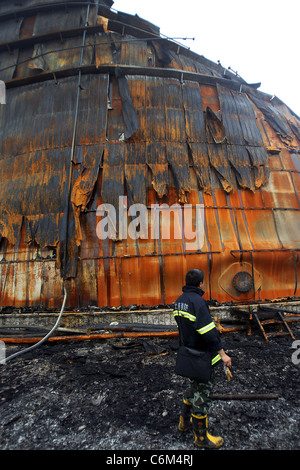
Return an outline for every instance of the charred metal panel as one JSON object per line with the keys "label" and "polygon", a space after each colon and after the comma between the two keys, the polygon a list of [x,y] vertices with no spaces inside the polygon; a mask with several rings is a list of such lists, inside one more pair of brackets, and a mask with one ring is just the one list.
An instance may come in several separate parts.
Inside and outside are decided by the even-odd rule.
{"label": "charred metal panel", "polygon": [[17,18],[9,20],[3,24],[1,24],[0,33],[0,44],[6,42],[8,37],[11,41],[18,39],[19,39],[20,30],[23,20],[23,18]]}
{"label": "charred metal panel", "polygon": [[[37,9],[41,6],[44,10],[47,6],[50,10],[54,7],[54,8],[58,8],[61,4],[61,0],[51,0],[51,2],[48,0],[1,0],[0,10],[0,14],[10,13],[14,15],[18,14],[19,12],[30,11],[35,8]],[[64,0],[64,4],[69,3],[68,8],[71,8],[76,2],[81,3],[77,0]],[[112,0],[101,0],[101,5],[106,5],[110,7],[114,4]],[[92,0],[88,3],[92,3],[96,4],[98,0]],[[63,5],[63,9],[65,9],[65,5]]]}
{"label": "charred metal panel", "polygon": [[[14,193],[5,191],[5,187],[1,186],[1,217],[4,235],[13,220],[14,226],[18,220],[19,231],[24,216],[28,241],[35,239],[42,247],[57,244],[59,227],[66,199],[65,186],[66,174],[70,159],[69,153],[64,146],[67,142],[71,145],[72,131],[72,109],[69,104],[74,102],[75,90],[72,86],[73,78],[57,87],[54,82],[47,83],[48,87],[44,88],[34,85],[25,89],[18,89],[18,93],[8,92],[9,99],[2,116],[4,124],[1,128],[2,157],[1,164],[1,180],[9,182],[12,178],[14,186]],[[51,93],[51,101],[47,92]],[[58,117],[63,120],[58,122]],[[16,240],[9,238],[11,242]]]}
{"label": "charred metal panel", "polygon": [[220,181],[225,191],[229,192],[233,190],[235,181],[231,168],[228,161],[228,157],[226,145],[208,144],[208,150],[209,160],[211,165],[214,169],[218,178]]}
{"label": "charred metal panel", "polygon": [[143,19],[136,15],[135,16],[125,13],[121,12],[117,12],[112,15],[110,14],[111,19],[110,20],[108,26],[110,30],[115,31],[119,33],[124,34],[125,29],[126,33],[141,37],[147,37],[152,34],[156,36],[160,36],[160,29],[153,24]]}
{"label": "charred metal panel", "polygon": [[123,12],[118,12],[117,15],[118,21],[120,21],[120,23],[124,23],[130,25],[132,25],[137,28],[141,30],[146,31],[158,36],[160,35],[160,28],[152,23],[143,19],[136,15],[134,16],[128,14]]}
{"label": "charred metal panel", "polygon": [[201,143],[193,142],[189,144],[190,148],[193,162],[193,167],[195,172],[197,176],[199,187],[203,189],[203,191],[207,193],[211,193],[212,184],[210,176],[211,176],[211,169],[208,154],[208,147],[206,143]]}
{"label": "charred metal panel", "polygon": [[148,66],[148,48],[147,41],[135,40],[134,37],[126,36],[126,40],[121,34],[110,32],[105,34],[99,33],[95,35],[95,45],[96,66],[115,64],[125,65]]}
{"label": "charred metal panel", "polygon": [[241,145],[228,145],[227,150],[228,158],[233,167],[235,171],[236,177],[240,187],[243,188],[249,188],[254,190],[255,186],[252,175],[250,158],[246,148]]}
{"label": "charred metal panel", "polygon": [[171,168],[179,198],[179,202],[183,203],[187,203],[186,193],[191,191],[189,164],[187,145],[178,143],[167,142],[166,147],[166,154],[167,160]]}
{"label": "charred metal panel", "polygon": [[[81,6],[75,8],[73,4],[71,8],[60,10],[42,11],[37,14],[33,32],[36,36],[50,32],[70,29],[74,29],[85,25],[87,12],[87,6]],[[89,13],[88,22],[89,26],[95,25],[97,18],[97,10],[96,6],[91,5]]]}
{"label": "charred metal panel", "polygon": [[116,72],[121,100],[122,106],[122,113],[125,126],[124,138],[128,139],[134,135],[139,129],[139,124],[138,120],[132,101],[129,90],[127,79],[124,75],[117,70]]}
{"label": "charred metal panel", "polygon": [[[220,119],[214,111],[208,106],[207,105],[206,112],[207,137],[208,141],[208,142],[213,143],[220,144],[225,143],[226,139],[226,135],[224,125],[222,119]],[[211,140],[210,136],[212,136],[213,140]]]}
{"label": "charred metal panel", "polygon": [[[147,41],[136,40],[132,37],[128,36],[126,41],[122,41],[122,37],[123,36],[119,35],[119,41],[120,53],[118,59],[118,64],[142,66],[147,67],[148,65],[148,48]],[[116,44],[118,45],[118,41]]]}
{"label": "charred metal panel", "polygon": [[[80,218],[81,213],[87,208],[93,194],[95,185],[96,185],[101,162],[104,150],[104,144],[100,144],[98,145],[90,145],[86,147],[79,147],[77,150],[76,162],[80,161],[81,165],[80,175],[78,177],[75,181],[72,189],[71,198],[72,205],[75,218],[76,230],[76,241],[78,246],[80,246],[82,241],[82,234]],[[80,156],[77,154],[82,153]]]}
{"label": "charred metal panel", "polygon": [[[16,5],[8,2],[0,4],[0,19],[3,23],[0,79],[6,80],[8,104],[0,107],[0,202],[0,305],[61,307],[63,277],[68,290],[68,307],[79,308],[93,304],[100,306],[171,304],[179,294],[187,269],[199,267],[205,271],[206,299],[221,302],[249,302],[300,294],[299,230],[300,198],[299,119],[280,101],[260,92],[223,68],[169,40],[156,41],[160,29],[139,18],[109,10],[111,0],[90,6],[89,24],[84,28],[87,5],[73,2],[66,8],[46,1],[22,0]],[[195,229],[195,206],[204,203],[204,243],[189,251],[187,234],[175,237],[179,224],[178,213],[162,212],[157,229],[158,237],[123,237],[135,218],[127,212],[132,204],[142,204],[151,222],[151,204],[181,204],[190,203],[194,211],[190,219]],[[111,204],[117,211],[115,237],[100,239],[97,207],[103,203]],[[238,292],[232,280],[242,269],[255,281],[249,292]],[[124,196],[122,211],[129,216],[119,232],[119,196]],[[169,237],[164,237],[165,230],[170,228]]]}
{"label": "charred metal panel", "polygon": [[268,156],[265,148],[261,147],[247,146],[247,150],[250,156],[251,162],[254,168],[254,176],[255,188],[259,188],[263,185],[267,183],[269,179],[269,170],[267,167],[267,160]]}
{"label": "charred metal panel", "polygon": [[196,57],[198,58],[188,56],[185,51],[183,52],[182,48],[177,48],[174,50],[169,50],[168,53],[171,60],[169,66],[175,69],[185,70],[202,74],[220,77],[221,79],[223,72],[222,67],[217,67],[213,68],[208,65],[207,61],[204,57],[200,56]]}
{"label": "charred metal panel", "polygon": [[3,110],[1,130],[1,155],[8,158],[13,158],[13,155],[20,155],[34,150],[64,147],[71,144],[72,140],[73,122],[73,116],[75,107],[76,89],[77,81],[73,77],[65,80],[60,81],[58,85],[53,81],[40,84],[29,85],[28,87],[21,87],[15,90],[7,90],[8,102]]}
{"label": "charred metal panel", "polygon": [[[59,41],[50,41],[45,43],[35,44],[32,55],[32,59],[27,65],[29,69],[44,71],[54,71],[60,69],[80,66],[81,56],[82,37],[76,37],[69,39],[65,39],[63,44]],[[83,51],[82,65],[87,65],[91,64],[93,55],[93,46],[94,40],[93,36],[87,36],[86,40],[86,44]]]}
{"label": "charred metal panel", "polygon": [[170,66],[172,62],[172,56],[167,47],[165,47],[164,42],[165,41],[156,40],[155,41],[151,41],[151,44],[155,52],[155,55],[157,59],[157,63],[163,66]]}
{"label": "charred metal panel", "polygon": [[206,143],[206,133],[204,116],[203,111],[202,98],[200,90],[198,83],[189,82],[185,82],[182,87],[183,103],[187,139],[189,143],[196,142],[202,143]]}
{"label": "charred metal panel", "polygon": [[166,138],[165,128],[166,129],[165,121],[164,98],[164,84],[163,79],[156,77],[146,77],[146,114],[145,133],[147,141],[158,142],[165,142]]}
{"label": "charred metal panel", "polygon": [[[4,112],[4,120],[5,124],[2,128],[2,158],[0,162],[1,180],[8,182],[13,177],[14,190],[12,194],[5,186],[1,186],[1,216],[2,236],[7,236],[11,242],[16,242],[16,233],[20,232],[23,219],[25,223],[27,243],[37,242],[41,247],[56,246],[60,247],[59,258],[62,263],[67,242],[69,253],[69,274],[76,273],[76,229],[72,215],[67,216],[69,203],[67,188],[71,162],[71,148],[73,133],[77,85],[76,79],[72,78],[58,82],[47,82],[47,87],[33,85],[14,94],[8,93],[11,98]],[[107,90],[108,77],[97,76],[93,77],[85,76],[82,82],[81,100],[79,100],[77,130],[77,153],[75,158],[81,165],[80,175],[74,172],[72,200],[77,222],[79,217],[78,208],[85,208],[89,200],[98,176],[99,167],[104,145],[90,147],[89,144],[105,142],[106,136]],[[81,239],[79,223],[77,224],[77,241]],[[11,136],[19,135],[23,138],[16,142]],[[89,102],[99,102],[98,107],[91,107]],[[20,114],[15,114],[14,109],[19,109]],[[36,100],[30,98],[33,93]]]}
{"label": "charred metal panel", "polygon": [[[263,140],[255,121],[255,114],[247,95],[243,93],[237,93],[231,90],[226,90],[225,88],[218,85],[218,91],[220,100],[222,116],[227,138],[229,145],[227,150],[229,155],[229,159],[237,174],[238,180],[241,187],[252,189],[257,188],[268,181],[268,176],[265,172],[265,168],[267,161],[267,153],[264,147]],[[251,170],[252,165],[255,171],[254,182],[252,177]]]}
{"label": "charred metal panel", "polygon": [[126,146],[125,167],[125,177],[129,199],[131,203],[136,204],[140,204],[147,205],[147,177],[146,154],[146,145],[138,143],[130,143]]}
{"label": "charred metal panel", "polygon": [[95,63],[97,68],[103,65],[109,65],[113,63],[113,44],[112,37],[111,33],[97,33],[94,38],[95,44]]}
{"label": "charred metal panel", "polygon": [[0,54],[0,62],[1,66],[0,75],[0,80],[5,81],[12,79],[14,75],[18,58],[19,53],[18,49],[14,49],[14,50],[9,52],[7,51],[1,51]]}
{"label": "charred metal panel", "polygon": [[[250,98],[254,103],[262,112],[265,118],[272,128],[277,134],[280,138],[283,143],[288,146],[293,146],[293,137],[289,123],[282,109],[273,105],[271,101],[268,102],[263,99],[259,99],[253,94],[249,94]],[[296,130],[299,125],[299,120],[294,116],[290,118],[293,126]],[[294,131],[295,135],[297,136],[297,131]]]}
{"label": "charred metal panel", "polygon": [[165,145],[158,143],[151,142],[147,142],[146,147],[146,154],[147,164],[151,171],[152,179],[152,185],[158,196],[160,198],[168,194],[168,163],[166,157],[166,152]]}
{"label": "charred metal panel", "polygon": [[109,76],[106,74],[101,74],[97,75],[86,75],[81,78],[80,87],[80,96],[78,108],[78,119],[76,129],[76,146],[87,146],[92,144],[105,143],[106,141],[107,120],[108,110],[107,102],[108,96]]}
{"label": "charred metal panel", "polygon": [[119,207],[119,196],[124,194],[124,176],[125,154],[125,144],[122,142],[110,143],[106,145],[103,162],[103,171],[102,184],[101,199],[104,204],[110,204],[117,208]]}
{"label": "charred metal panel", "polygon": [[183,103],[182,89],[179,81],[171,80],[164,80],[164,98],[165,114],[166,132],[165,136],[166,140],[166,157],[174,177],[175,184],[179,197],[179,202],[187,203],[186,192],[190,192],[191,188],[190,179],[189,165],[188,148],[186,144],[186,127]]}
{"label": "charred metal panel", "polygon": [[226,134],[227,140],[231,145],[243,145],[246,143],[244,137],[243,132],[239,118],[239,111],[238,107],[239,103],[239,99],[236,99],[236,94],[232,92],[232,91],[218,85],[218,91],[221,109],[221,112]]}

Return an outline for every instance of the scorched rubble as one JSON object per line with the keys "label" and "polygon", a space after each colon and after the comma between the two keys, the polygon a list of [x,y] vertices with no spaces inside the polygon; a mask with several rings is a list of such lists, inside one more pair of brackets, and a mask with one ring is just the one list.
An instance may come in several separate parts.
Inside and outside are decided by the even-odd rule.
{"label": "scorched rubble", "polygon": [[[177,429],[178,417],[185,380],[174,375],[174,366],[178,344],[177,339],[139,339],[135,340],[127,339],[110,339],[103,341],[87,341],[64,343],[46,343],[39,348],[1,366],[1,397],[0,450],[28,449],[59,450],[142,450],[146,449],[195,450],[192,433],[181,434]],[[225,346],[233,361],[232,373],[234,378],[228,382],[221,367],[217,368],[215,394],[279,394],[277,399],[261,400],[214,400],[209,414],[211,431],[223,436],[225,440],[224,449],[245,450],[249,449],[300,450],[299,433],[300,425],[299,366],[292,361],[292,339],[285,337],[276,337],[267,344],[257,332],[248,337],[245,333],[231,333],[224,336]],[[8,355],[23,346],[7,346]],[[299,327],[292,325],[296,340],[300,338]]]}

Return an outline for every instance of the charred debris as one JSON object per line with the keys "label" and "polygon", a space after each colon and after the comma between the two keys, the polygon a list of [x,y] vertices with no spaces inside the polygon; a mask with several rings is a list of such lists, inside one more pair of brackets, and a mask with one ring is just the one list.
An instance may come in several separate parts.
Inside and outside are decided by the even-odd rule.
{"label": "charred debris", "polygon": [[[293,338],[289,323],[299,317],[300,235],[300,119],[280,99],[259,91],[260,84],[250,84],[234,73],[160,34],[158,27],[139,17],[115,11],[111,0],[85,2],[30,0],[12,1],[0,0],[0,79],[6,83],[6,105],[0,105],[0,301],[2,330],[11,329],[35,328],[33,338],[51,323],[61,308],[66,290],[65,316],[59,328],[73,330],[68,337],[93,335],[117,321],[120,335],[139,333],[141,317],[144,331],[174,335],[171,307],[182,287],[186,271],[196,265],[205,271],[206,299],[212,307],[215,318],[247,331],[256,326],[268,342],[267,325],[273,324]],[[204,205],[204,236],[202,245],[188,251],[185,237],[178,239],[172,234],[168,240],[161,237],[162,219],[158,239],[122,239],[118,225],[115,238],[101,240],[97,235],[97,207],[103,203],[118,207],[120,195],[126,199],[128,204],[143,204],[149,212],[152,204]],[[156,319],[142,316],[145,310]]]}

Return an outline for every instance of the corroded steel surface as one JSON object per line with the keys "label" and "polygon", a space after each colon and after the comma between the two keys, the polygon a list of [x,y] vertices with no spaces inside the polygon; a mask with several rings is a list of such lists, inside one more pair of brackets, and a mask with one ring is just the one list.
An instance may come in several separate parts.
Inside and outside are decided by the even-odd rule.
{"label": "corroded steel surface", "polygon": [[[26,0],[20,3],[0,1],[0,79],[6,82],[6,105],[0,105],[1,152],[0,157],[0,306],[60,308],[64,281],[67,287],[69,307],[172,304],[180,292],[187,269],[198,267],[205,272],[205,299],[221,302],[243,302],[300,297],[300,122],[298,117],[279,100],[259,91],[257,85],[250,85],[227,70],[171,41],[160,38],[158,28],[142,19],[110,10],[111,1],[86,5],[64,2],[50,7],[48,1]],[[158,238],[122,239],[117,217],[115,238],[99,240],[97,207],[104,202],[119,207],[119,196],[127,196],[127,204],[142,204],[147,207],[150,219],[151,204],[191,204],[193,209],[204,203],[204,244],[187,251],[187,239],[177,239],[174,232],[177,226],[176,217],[170,219],[170,239],[164,239],[162,232],[168,222],[162,216]],[[253,287],[243,292],[233,281],[243,271],[251,275]]]}

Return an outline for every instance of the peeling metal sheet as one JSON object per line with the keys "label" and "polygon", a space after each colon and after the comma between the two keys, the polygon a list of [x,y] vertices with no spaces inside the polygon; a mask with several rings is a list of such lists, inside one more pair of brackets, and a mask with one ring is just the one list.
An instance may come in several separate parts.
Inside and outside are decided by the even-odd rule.
{"label": "peeling metal sheet", "polygon": [[175,182],[175,186],[177,190],[179,198],[179,202],[183,203],[187,203],[186,193],[191,191],[190,175],[189,168],[189,161],[188,157],[187,146],[183,144],[167,142],[166,147],[166,157],[169,164],[174,177]]}
{"label": "peeling metal sheet", "polygon": [[113,55],[111,33],[97,33],[94,38],[95,42],[95,63],[97,68],[103,65],[109,65],[114,62],[113,61]]}
{"label": "peeling metal sheet", "polygon": [[[212,109],[208,106],[206,109],[206,116],[207,134],[207,138],[209,143],[213,143],[220,144],[225,143],[226,139],[226,135],[224,126],[223,122]],[[213,142],[210,137],[210,135],[213,139]]]}
{"label": "peeling metal sheet", "polygon": [[211,170],[209,162],[208,148],[206,143],[196,143],[194,142],[189,144],[191,151],[192,158],[193,162],[193,167],[196,173],[198,181],[200,188],[202,188],[205,193],[211,193],[212,183],[210,178]]}
{"label": "peeling metal sheet", "polygon": [[268,157],[266,149],[262,147],[247,146],[247,150],[250,156],[251,161],[254,168],[254,174],[255,188],[259,188],[268,182],[270,173],[267,167],[267,161]]}
{"label": "peeling metal sheet", "polygon": [[[63,44],[59,41],[48,41],[50,42],[36,44],[33,49],[32,60],[28,62],[28,68],[31,69],[43,71],[54,71],[60,69],[79,66],[81,57],[81,53],[82,37],[76,37],[69,39],[65,39]],[[86,42],[86,46],[83,52],[82,65],[87,65],[91,64],[93,55],[93,45],[94,41],[92,36],[87,35]],[[88,47],[89,43],[91,47]]]}
{"label": "peeling metal sheet", "polygon": [[163,81],[164,92],[163,96],[163,100],[161,104],[165,108],[166,118],[166,141],[181,141],[186,137],[185,130],[185,123],[183,107],[183,101],[181,84],[178,80],[165,78]]}
{"label": "peeling metal sheet", "polygon": [[185,123],[185,130],[188,142],[195,142],[206,143],[206,133],[204,115],[203,111],[202,98],[199,85],[198,83],[189,82],[185,82],[182,87],[182,95]]}
{"label": "peeling metal sheet", "polygon": [[133,37],[126,36],[126,39],[120,34],[109,31],[108,33],[99,33],[95,35],[95,60],[96,66],[115,64],[124,65],[148,66],[148,49],[147,42],[138,40],[136,42]]}
{"label": "peeling metal sheet", "polygon": [[145,130],[146,140],[150,142],[165,142],[166,138],[165,123],[164,96],[164,84],[163,79],[155,77],[146,77],[146,117]]}
{"label": "peeling metal sheet", "polygon": [[[98,75],[86,75],[81,77],[80,90],[80,96],[78,108],[78,119],[76,131],[76,146],[86,146],[99,143],[105,143],[107,136],[107,130],[108,108],[107,104],[109,81],[109,74],[100,74]],[[96,104],[91,106],[91,103]]]}
{"label": "peeling metal sheet", "polygon": [[171,65],[172,60],[172,56],[168,50],[164,45],[164,41],[155,40],[150,42],[155,52],[155,55],[157,59],[158,63],[164,66],[169,65]]}
{"label": "peeling metal sheet", "polygon": [[127,79],[121,72],[116,71],[116,72],[121,100],[122,106],[122,112],[123,118],[125,125],[125,131],[124,136],[126,140],[133,136],[139,129],[139,123],[134,106],[133,105],[129,90]]}
{"label": "peeling metal sheet", "polygon": [[284,144],[289,144],[292,140],[291,135],[291,130],[282,112],[277,108],[270,103],[268,103],[260,99],[257,99],[253,94],[249,96],[256,106],[261,110],[265,117],[267,121],[280,137]]}
{"label": "peeling metal sheet", "polygon": [[[16,157],[12,168],[9,159],[1,160],[1,181],[13,181],[13,193],[7,191],[6,185],[1,185],[1,214],[0,218],[2,227],[1,234],[15,244],[18,239],[22,224],[24,219],[26,231],[26,239],[28,243],[34,240],[42,247],[49,245],[56,246],[59,239],[58,232],[63,210],[65,168],[68,160],[68,155],[66,151],[38,151]],[[46,185],[49,199],[44,197],[44,192]],[[51,165],[56,166],[56,171],[51,169]],[[14,227],[14,233],[6,233],[11,231]]]}
{"label": "peeling metal sheet", "polygon": [[142,143],[131,143],[126,146],[125,165],[125,178],[130,202],[134,204],[140,204],[147,205],[147,176],[146,153],[146,145]]}
{"label": "peeling metal sheet", "polygon": [[0,129],[1,135],[1,157],[13,158],[14,155],[21,155],[35,150],[64,147],[71,144],[72,140],[73,120],[76,92],[76,79],[72,78],[60,81],[57,86],[54,81],[22,87],[15,90],[7,90],[7,105],[3,108],[3,112],[2,116],[3,122]]}
{"label": "peeling metal sheet", "polygon": [[300,133],[299,128],[296,123],[296,122],[289,121],[289,125],[292,130],[294,134],[300,143]]}
{"label": "peeling metal sheet", "polygon": [[[24,9],[29,9],[34,7],[45,6],[51,6],[51,4],[61,3],[61,0],[51,0],[51,2],[48,0],[1,0],[0,7],[0,13],[2,14],[14,12],[15,13]],[[101,0],[101,4],[104,4],[110,7],[114,4],[112,0]],[[64,3],[70,3],[70,7],[74,4],[74,0],[64,0]],[[91,0],[90,3],[96,3],[98,0]]]}
{"label": "peeling metal sheet", "polygon": [[8,37],[11,41],[18,39],[19,39],[20,30],[23,20],[23,18],[17,18],[9,20],[3,24],[1,24],[0,33],[0,44],[6,42]]}
{"label": "peeling metal sheet", "polygon": [[[246,94],[232,91],[218,85],[217,87],[220,100],[221,109],[224,126],[228,143],[227,149],[231,163],[237,173],[238,181],[241,187],[252,189],[258,188],[268,180],[268,174],[265,169],[267,161],[267,154],[260,131],[255,122],[255,114],[250,102]],[[255,172],[254,183],[251,172],[251,166],[254,166]]]}
{"label": "peeling metal sheet", "polygon": [[109,29],[117,32],[123,34],[125,27],[129,34],[132,34],[138,36],[144,35],[144,37],[149,36],[149,33],[158,36],[160,35],[160,29],[153,24],[141,18],[137,15],[132,15],[119,11],[113,15],[110,15],[112,19],[110,19],[109,24]]}
{"label": "peeling metal sheet", "polygon": [[139,164],[138,165],[134,165],[126,163],[125,166],[125,177],[128,189],[129,196],[131,201],[135,204],[141,204],[146,205],[147,201],[146,179],[147,166]]}
{"label": "peeling metal sheet", "polygon": [[[81,239],[79,221],[79,208],[85,208],[97,179],[103,147],[89,146],[82,148],[78,146],[105,142],[106,136],[107,92],[108,77],[96,76],[83,78],[81,98],[79,105],[77,129],[77,152],[76,157],[81,163],[80,175],[74,172],[75,185],[73,189],[72,201],[76,216],[75,221],[68,209],[68,178],[71,162],[71,149],[75,112],[77,80],[73,78],[64,80],[58,83],[48,81],[46,87],[33,85],[24,89],[19,89],[17,94],[9,93],[10,99],[6,108],[4,118],[9,125],[2,126],[2,146],[0,166],[1,180],[8,182],[13,178],[14,192],[7,191],[5,185],[1,185],[1,234],[15,243],[24,218],[27,244],[34,241],[42,247],[59,246],[59,260],[63,264],[65,250],[68,250],[68,274],[75,276],[77,261],[76,246]],[[12,135],[21,135],[17,147]],[[99,107],[91,108],[89,102],[99,102]],[[14,109],[19,109],[22,114],[13,117]],[[17,156],[11,157],[12,153],[17,151]],[[31,95],[36,98],[31,101]],[[30,110],[30,104],[35,108]]]}
{"label": "peeling metal sheet", "polygon": [[253,176],[251,170],[251,164],[249,156],[247,150],[244,146],[240,145],[226,145],[228,158],[235,172],[236,178],[241,188],[248,188],[253,190],[255,189],[255,185],[253,180]]}
{"label": "peeling metal sheet", "polygon": [[196,58],[187,56],[187,55],[182,53],[178,53],[178,47],[177,50],[169,50],[168,53],[171,59],[170,66],[175,69],[185,70],[202,74],[213,76],[217,76],[221,78],[223,71],[221,67],[218,69],[220,70],[214,69],[204,62],[207,62],[201,55]]}
{"label": "peeling metal sheet", "polygon": [[[132,37],[128,36],[128,40],[122,41],[123,38],[122,35],[118,35],[120,43],[116,42],[116,45],[119,45],[120,50],[117,63],[121,65],[132,65],[148,67],[148,48],[147,41],[143,41],[139,40],[135,41]],[[116,60],[116,57],[113,58]]]}
{"label": "peeling metal sheet", "polygon": [[108,143],[105,149],[103,163],[103,172],[102,183],[101,198],[103,203],[112,204],[116,209],[119,205],[119,196],[124,194],[124,176],[125,154],[125,145],[122,141],[118,143]]}
{"label": "peeling metal sheet", "polygon": [[[80,159],[81,167],[80,174],[75,181],[72,189],[71,198],[72,205],[75,218],[76,230],[76,242],[79,247],[82,241],[82,233],[80,219],[80,215],[86,208],[91,199],[94,189],[98,179],[98,175],[104,150],[104,144],[100,144],[98,145],[90,145],[86,147],[80,147],[78,148],[83,154]],[[78,151],[77,153],[77,162],[78,160]]]}
{"label": "peeling metal sheet", "polygon": [[[36,36],[50,32],[55,31],[71,29],[81,27],[85,25],[87,12],[87,7],[85,6],[74,7],[72,4],[72,8],[62,10],[42,11],[37,14],[34,26],[33,35]],[[97,10],[96,6],[90,5],[90,11],[88,21],[89,26],[95,25],[97,18]]]}
{"label": "peeling metal sheet", "polygon": [[[43,9],[27,10],[26,21],[14,24],[14,17],[7,12],[7,29],[17,48],[9,53],[1,52],[2,67],[13,66],[2,74],[7,82],[7,105],[0,107],[0,305],[60,307],[63,275],[68,291],[68,305],[73,308],[96,306],[154,305],[173,303],[184,282],[184,274],[189,268],[200,267],[205,271],[206,291],[205,298],[223,302],[246,302],[278,297],[300,295],[300,220],[300,163],[299,119],[277,99],[272,100],[232,74],[224,75],[224,68],[167,40],[155,41],[153,35],[158,33],[158,28],[131,15],[118,14],[101,5],[95,29],[85,37],[87,47],[82,52],[83,34],[42,41],[31,33],[42,34],[52,28],[77,28],[82,22],[83,5],[57,9],[58,20],[56,25],[54,9],[42,1]],[[204,205],[203,244],[195,243],[195,251],[188,251],[186,236],[176,238],[174,231],[178,226],[178,218],[162,214],[157,238],[124,239],[119,232],[119,196],[127,196],[127,209],[134,203],[145,205],[149,222],[151,204],[178,204]],[[117,212],[115,238],[102,240],[96,230],[98,221],[97,208],[103,203],[112,204]],[[236,292],[231,279],[240,269],[255,275],[255,287],[246,293]],[[24,0],[17,8],[39,5],[33,0]],[[163,236],[166,227],[171,229],[169,239]],[[193,212],[191,219],[194,230],[196,219]],[[127,220],[127,229],[132,221],[131,214]],[[81,52],[83,60],[79,71]]]}
{"label": "peeling metal sheet", "polygon": [[18,49],[14,49],[11,53],[7,51],[1,51],[0,54],[0,62],[1,66],[0,75],[0,80],[5,81],[12,79],[15,72],[19,51]]}
{"label": "peeling metal sheet", "polygon": [[160,198],[168,194],[168,163],[166,157],[166,152],[165,145],[161,145],[160,143],[155,143],[147,142],[146,151],[146,156],[147,164],[151,171],[151,179],[152,185],[158,196]]}
{"label": "peeling metal sheet", "polygon": [[217,176],[221,183],[225,191],[228,192],[232,191],[234,187],[234,176],[228,163],[228,157],[227,152],[226,145],[222,145],[208,144],[208,153],[211,166],[213,167],[215,171]]}

